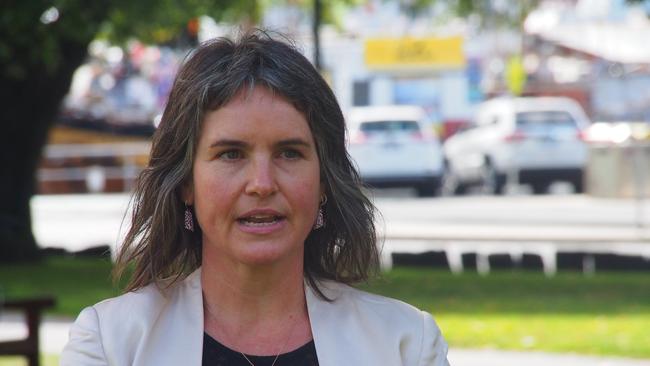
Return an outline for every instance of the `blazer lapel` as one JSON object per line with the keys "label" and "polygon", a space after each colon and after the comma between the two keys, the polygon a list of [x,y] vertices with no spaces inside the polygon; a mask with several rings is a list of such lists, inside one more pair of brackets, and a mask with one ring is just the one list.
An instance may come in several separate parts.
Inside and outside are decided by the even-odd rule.
{"label": "blazer lapel", "polygon": [[337,334],[334,328],[338,322],[331,320],[332,313],[330,304],[320,298],[316,292],[305,282],[305,295],[310,323],[319,364],[319,366],[336,366],[346,364],[355,364],[353,363],[341,363],[337,355],[337,344],[336,339],[332,335]]}
{"label": "blazer lapel", "polygon": [[306,284],[305,293],[308,311],[316,350],[320,366],[354,365],[359,366],[372,365],[372,355],[369,355],[365,346],[364,335],[355,317],[355,309],[350,307],[339,284],[327,281],[321,281],[318,286],[324,294],[333,301],[329,302],[319,297],[315,291]]}
{"label": "blazer lapel", "polygon": [[401,365],[402,361],[400,357],[400,330],[396,328],[394,332],[387,332],[386,326],[377,318],[376,309],[364,302],[358,300],[354,289],[346,285],[330,281],[323,281],[318,284],[321,290],[331,301],[327,301],[317,296],[316,292],[306,285],[305,290],[308,311],[316,350],[320,366],[330,366],[353,365],[358,366]]}
{"label": "blazer lapel", "polygon": [[156,329],[150,336],[154,338],[151,344],[156,346],[147,354],[159,355],[141,365],[176,366],[180,365],[189,366],[201,366],[202,362],[203,340],[203,312],[200,268],[185,279],[179,290],[172,293],[164,311],[165,315],[158,318]]}

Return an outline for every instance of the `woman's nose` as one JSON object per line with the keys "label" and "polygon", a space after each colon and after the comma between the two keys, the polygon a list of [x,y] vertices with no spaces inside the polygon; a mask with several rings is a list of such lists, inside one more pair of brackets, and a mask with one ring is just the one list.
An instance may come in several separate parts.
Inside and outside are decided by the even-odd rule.
{"label": "woman's nose", "polygon": [[277,191],[277,185],[272,162],[267,159],[261,158],[252,160],[250,167],[250,171],[246,188],[246,194],[256,195],[261,197],[265,197],[270,195]]}

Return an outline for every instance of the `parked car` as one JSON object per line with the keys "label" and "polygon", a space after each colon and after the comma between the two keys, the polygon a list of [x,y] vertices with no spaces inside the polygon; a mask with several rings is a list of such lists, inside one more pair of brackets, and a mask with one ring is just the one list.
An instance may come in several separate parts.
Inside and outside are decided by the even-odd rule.
{"label": "parked car", "polygon": [[582,136],[583,130],[589,126],[590,121],[578,103],[571,99],[563,97],[522,97],[518,98],[498,98],[484,102],[477,109],[473,123],[467,128],[447,139],[444,144],[445,174],[443,180],[443,191],[450,194],[463,193],[469,186],[478,185],[486,192],[497,194],[503,193],[506,181],[510,180],[519,184],[529,184],[535,194],[547,192],[549,185],[556,181],[566,181],[573,185],[576,192],[583,192],[583,171],[587,161],[587,145]]}
{"label": "parked car", "polygon": [[371,186],[383,188],[388,187],[414,187],[419,196],[433,196],[438,193],[443,170],[442,147],[431,123],[427,122],[427,115],[421,107],[391,105],[387,106],[354,107],[347,116],[347,124],[349,135],[349,153],[358,166],[362,180]]}

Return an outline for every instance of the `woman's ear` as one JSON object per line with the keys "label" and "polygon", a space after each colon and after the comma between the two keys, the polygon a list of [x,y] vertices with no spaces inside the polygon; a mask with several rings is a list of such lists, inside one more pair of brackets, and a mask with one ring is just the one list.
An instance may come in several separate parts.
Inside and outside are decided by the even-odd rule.
{"label": "woman's ear", "polygon": [[194,204],[194,192],[193,185],[191,181],[187,181],[189,182],[184,183],[181,189],[181,193],[183,202],[187,205],[191,205],[190,206]]}
{"label": "woman's ear", "polygon": [[321,181],[320,185],[319,196],[321,198],[326,194],[325,183]]}

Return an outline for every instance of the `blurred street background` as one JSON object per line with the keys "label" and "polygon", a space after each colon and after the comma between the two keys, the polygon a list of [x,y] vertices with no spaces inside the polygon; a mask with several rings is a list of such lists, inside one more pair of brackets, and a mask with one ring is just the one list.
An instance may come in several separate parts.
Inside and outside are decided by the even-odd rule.
{"label": "blurred street background", "polygon": [[0,121],[3,125],[0,157],[0,366],[27,365],[23,357],[3,355],[1,343],[28,335],[24,317],[2,305],[16,299],[53,295],[57,305],[46,310],[39,347],[44,365],[56,365],[70,323],[82,308],[119,292],[120,285],[110,282],[111,261],[128,226],[130,194],[143,167],[176,72],[191,47],[215,37],[237,35],[255,26],[287,34],[320,71],[334,91],[347,118],[349,150],[381,215],[376,223],[381,234],[383,275],[363,288],[411,303],[434,314],[450,344],[453,365],[650,365],[650,123],[650,1],[602,0],[269,0],[179,1],[175,3],[111,0],[106,7],[82,1],[39,0],[4,6],[0,20]]}

